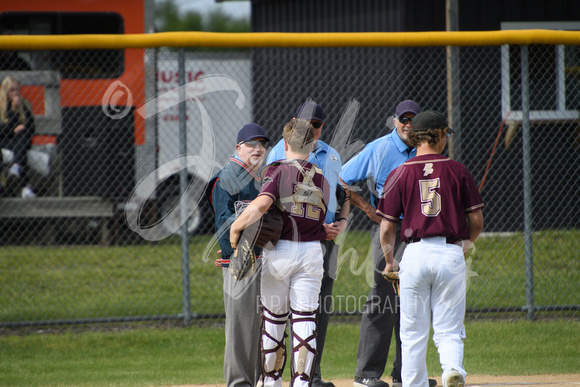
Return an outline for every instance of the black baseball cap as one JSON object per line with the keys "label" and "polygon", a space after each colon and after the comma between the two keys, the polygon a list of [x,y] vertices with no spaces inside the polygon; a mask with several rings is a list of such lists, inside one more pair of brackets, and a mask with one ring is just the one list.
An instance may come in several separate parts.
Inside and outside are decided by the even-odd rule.
{"label": "black baseball cap", "polygon": [[430,129],[443,129],[447,128],[448,133],[455,133],[452,129],[448,127],[447,119],[439,112],[432,110],[427,110],[419,113],[413,118],[413,122],[412,131],[417,132],[421,132],[426,131]]}
{"label": "black baseball cap", "polygon": [[237,144],[249,141],[255,138],[264,137],[269,143],[270,139],[266,135],[264,129],[259,125],[254,123],[250,123],[243,126],[238,133],[237,138]]}
{"label": "black baseball cap", "polygon": [[297,109],[294,117],[296,118],[303,119],[311,121],[317,121],[324,122],[325,118],[323,110],[321,106],[317,104],[313,101],[309,100],[299,106]]}

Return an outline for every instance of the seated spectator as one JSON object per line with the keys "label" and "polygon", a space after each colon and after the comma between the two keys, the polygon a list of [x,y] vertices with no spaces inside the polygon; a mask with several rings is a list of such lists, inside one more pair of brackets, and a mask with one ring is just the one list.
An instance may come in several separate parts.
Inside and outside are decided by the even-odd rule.
{"label": "seated spectator", "polygon": [[5,148],[11,150],[14,156],[8,171],[7,186],[11,187],[10,180],[19,180],[20,196],[23,198],[35,198],[35,194],[29,185],[29,179],[27,175],[27,151],[31,148],[32,138],[35,131],[35,125],[29,102],[24,99],[20,93],[20,82],[15,78],[8,76],[2,81],[0,95],[0,148]]}

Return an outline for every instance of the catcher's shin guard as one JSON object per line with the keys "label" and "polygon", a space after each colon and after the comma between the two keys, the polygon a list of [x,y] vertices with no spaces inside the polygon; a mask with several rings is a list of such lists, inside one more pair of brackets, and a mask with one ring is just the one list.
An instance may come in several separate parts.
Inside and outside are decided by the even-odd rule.
{"label": "catcher's shin guard", "polygon": [[291,320],[292,344],[292,380],[294,386],[306,385],[310,385],[314,369],[315,359],[317,354],[316,347],[317,323],[317,318],[316,311],[304,312],[296,311],[292,310]]}
{"label": "catcher's shin guard", "polygon": [[288,318],[288,313],[278,315],[273,313],[266,308],[262,306],[261,353],[262,351],[262,377],[264,386],[269,386],[281,378],[285,365],[287,354],[285,340],[287,336],[286,331],[286,325]]}

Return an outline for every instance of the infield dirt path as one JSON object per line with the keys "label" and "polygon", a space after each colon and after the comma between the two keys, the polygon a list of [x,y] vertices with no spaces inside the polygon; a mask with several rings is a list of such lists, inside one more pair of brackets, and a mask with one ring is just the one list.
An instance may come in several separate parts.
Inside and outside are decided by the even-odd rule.
{"label": "infield dirt path", "polygon": [[[519,386],[534,387],[557,386],[580,386],[580,374],[573,374],[569,375],[543,375],[521,376],[498,376],[476,375],[468,375],[466,386],[472,387],[485,386]],[[336,387],[352,387],[352,379],[343,379],[341,380],[332,380]],[[213,384],[207,384],[205,385],[194,385],[172,386],[175,387],[225,387],[225,385]],[[441,377],[435,377],[438,383],[438,386],[442,386]],[[383,379],[390,384],[391,379]],[[282,387],[288,387],[287,381]]]}

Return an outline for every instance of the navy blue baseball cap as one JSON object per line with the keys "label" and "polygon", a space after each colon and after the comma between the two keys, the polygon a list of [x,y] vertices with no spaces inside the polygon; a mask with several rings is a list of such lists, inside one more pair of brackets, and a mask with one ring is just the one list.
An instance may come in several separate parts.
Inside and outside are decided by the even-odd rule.
{"label": "navy blue baseball cap", "polygon": [[324,113],[322,107],[313,101],[309,100],[308,101],[300,105],[297,109],[294,117],[296,118],[303,119],[311,121],[317,121],[324,122],[325,118]]}
{"label": "navy blue baseball cap", "polygon": [[259,125],[254,123],[250,123],[243,126],[238,133],[237,138],[237,143],[246,142],[256,138],[264,137],[269,143],[270,139],[266,135],[264,129]]}
{"label": "navy blue baseball cap", "polygon": [[426,110],[428,111],[421,112],[414,117],[412,131],[416,132],[420,132],[427,131],[430,129],[443,129],[447,128],[448,133],[454,133],[454,131],[450,128],[448,126],[447,120],[444,115],[439,112],[432,110]]}
{"label": "navy blue baseball cap", "polygon": [[397,105],[395,113],[397,117],[402,117],[404,114],[408,113],[412,113],[416,115],[420,112],[421,112],[421,109],[419,105],[415,102],[411,100],[406,100],[401,102]]}

